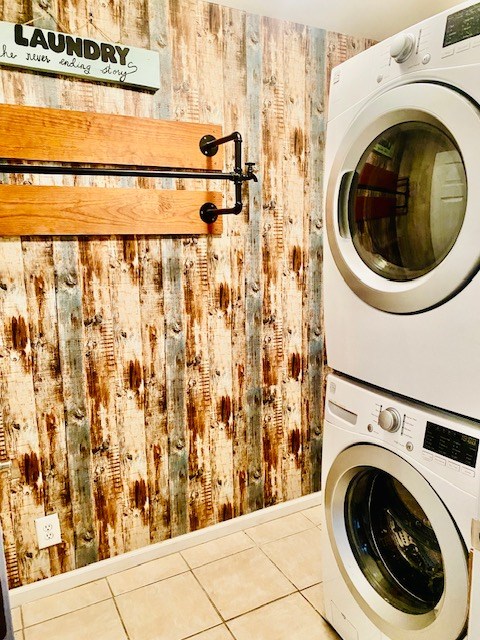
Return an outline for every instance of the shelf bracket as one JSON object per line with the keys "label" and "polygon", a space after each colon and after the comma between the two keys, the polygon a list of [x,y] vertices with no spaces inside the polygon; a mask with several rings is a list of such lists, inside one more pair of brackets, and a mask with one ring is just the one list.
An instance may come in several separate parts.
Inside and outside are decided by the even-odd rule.
{"label": "shelf bracket", "polygon": [[247,162],[245,173],[242,167],[242,138],[239,132],[233,132],[232,134],[218,139],[209,135],[204,136],[200,141],[200,150],[206,156],[210,157],[216,154],[219,146],[233,140],[235,157],[234,162],[234,170],[230,175],[229,179],[233,181],[235,185],[235,203],[233,207],[219,209],[212,203],[208,202],[203,205],[200,210],[200,217],[206,223],[211,224],[215,222],[219,215],[227,215],[232,214],[237,215],[243,210],[242,190],[242,186],[244,182],[252,180],[258,183],[258,179],[254,172],[255,163]]}

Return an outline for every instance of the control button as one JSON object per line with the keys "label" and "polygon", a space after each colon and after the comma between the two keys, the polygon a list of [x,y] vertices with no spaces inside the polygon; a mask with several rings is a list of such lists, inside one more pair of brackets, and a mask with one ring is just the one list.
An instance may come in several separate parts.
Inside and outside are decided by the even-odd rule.
{"label": "control button", "polygon": [[370,433],[373,432],[374,428],[372,424],[368,424],[367,429]]}
{"label": "control button", "polygon": [[428,461],[434,460],[433,459],[433,455],[434,454],[423,451],[425,452],[422,452],[422,458]]}
{"label": "control button", "polygon": [[414,447],[413,443],[410,441],[409,440],[406,444],[406,450],[409,452],[413,451]]}
{"label": "control button", "polygon": [[428,53],[424,55],[422,59],[422,64],[426,65],[427,64],[429,63],[431,59],[431,55]]}
{"label": "control button", "polygon": [[470,44],[469,40],[467,40],[465,41],[460,43],[455,46],[455,52],[459,52],[467,50],[470,48]]}
{"label": "control button", "polygon": [[458,471],[460,470],[460,465],[454,462],[449,461],[448,463],[448,467],[453,470]]}
{"label": "control button", "polygon": [[392,41],[390,49],[390,54],[393,59],[398,63],[403,62],[409,58],[413,51],[415,42],[415,36],[411,33],[403,33],[395,37]]}
{"label": "control button", "polygon": [[442,466],[446,466],[446,460],[437,456],[434,457],[436,463],[441,465]]}
{"label": "control button", "polygon": [[462,468],[461,471],[463,474],[471,477],[475,477],[475,471],[472,469],[466,468]]}
{"label": "control button", "polygon": [[383,79],[383,75],[379,74],[377,77],[377,83],[381,83]]}
{"label": "control button", "polygon": [[384,430],[388,432],[395,432],[400,428],[401,424],[401,417],[398,411],[395,408],[389,407],[379,412],[378,422],[379,426]]}
{"label": "control button", "polygon": [[333,84],[335,84],[339,82],[340,80],[340,73],[338,72],[334,74],[333,79]]}
{"label": "control button", "polygon": [[452,56],[454,53],[454,48],[453,46],[445,49],[444,49],[441,55],[442,58],[444,58]]}

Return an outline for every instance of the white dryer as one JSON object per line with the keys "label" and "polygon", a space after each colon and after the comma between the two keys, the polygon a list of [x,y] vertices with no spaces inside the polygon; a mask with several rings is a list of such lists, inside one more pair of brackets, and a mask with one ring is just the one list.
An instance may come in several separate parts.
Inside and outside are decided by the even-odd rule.
{"label": "white dryer", "polygon": [[478,640],[478,634],[469,631],[469,552],[471,544],[471,524],[478,510],[480,464],[478,455],[480,431],[475,422],[422,405],[408,402],[331,374],[327,382],[322,471],[324,521],[322,527],[323,581],[326,618],[345,640]]}
{"label": "white dryer", "polygon": [[468,2],[434,17],[359,54],[332,71],[326,147],[326,182],[325,311],[327,359],[330,367],[358,379],[444,409],[480,420],[480,3]]}

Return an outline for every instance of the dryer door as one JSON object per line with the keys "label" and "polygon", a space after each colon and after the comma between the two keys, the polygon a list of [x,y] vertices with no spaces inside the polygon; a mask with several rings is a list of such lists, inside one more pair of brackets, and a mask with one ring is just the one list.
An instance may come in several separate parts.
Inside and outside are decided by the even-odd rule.
{"label": "dryer door", "polygon": [[480,182],[478,178],[480,139],[480,115],[476,106],[460,93],[439,84],[418,83],[394,88],[372,101],[360,113],[346,134],[333,162],[327,189],[327,233],[333,257],[347,284],[365,302],[384,311],[402,314],[424,311],[446,301],[464,287],[477,271],[480,263],[480,215]]}
{"label": "dryer door", "polygon": [[367,444],[360,444],[344,450],[332,465],[326,481],[324,498],[328,533],[333,551],[344,580],[360,607],[384,635],[393,640],[453,640],[459,638],[466,625],[468,610],[468,575],[467,550],[455,524],[443,502],[422,475],[401,457],[383,448]]}

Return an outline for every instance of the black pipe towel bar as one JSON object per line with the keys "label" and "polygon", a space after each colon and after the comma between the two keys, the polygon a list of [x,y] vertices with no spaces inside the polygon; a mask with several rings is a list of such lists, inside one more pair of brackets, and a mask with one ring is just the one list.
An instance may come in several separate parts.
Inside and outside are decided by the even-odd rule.
{"label": "black pipe towel bar", "polygon": [[233,207],[227,208],[217,208],[215,204],[208,202],[202,205],[200,209],[200,216],[203,222],[210,224],[214,223],[220,215],[232,214],[237,215],[243,210],[242,191],[242,183],[252,180],[258,183],[258,179],[254,172],[255,163],[247,162],[245,172],[242,168],[242,138],[239,132],[235,132],[220,139],[210,135],[203,136],[199,143],[200,150],[205,156],[212,157],[218,152],[218,146],[234,140],[234,168],[233,172],[203,171],[177,171],[173,169],[146,170],[111,169],[95,167],[83,167],[29,164],[0,164],[0,173],[22,173],[60,175],[77,175],[100,176],[164,178],[189,179],[226,180],[233,181],[235,185],[235,203]]}

